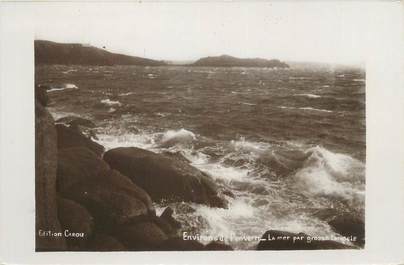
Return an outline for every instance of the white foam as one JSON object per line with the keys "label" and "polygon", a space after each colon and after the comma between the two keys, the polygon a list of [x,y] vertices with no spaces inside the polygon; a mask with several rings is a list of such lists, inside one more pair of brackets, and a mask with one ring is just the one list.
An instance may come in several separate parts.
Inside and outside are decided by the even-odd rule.
{"label": "white foam", "polygon": [[134,92],[126,92],[128,93],[123,93],[117,95],[119,96],[126,96],[134,94]]}
{"label": "white foam", "polygon": [[169,130],[164,133],[161,138],[160,145],[163,147],[169,147],[178,144],[187,144],[192,143],[195,139],[196,141],[196,135],[192,132],[183,128],[179,130]]}
{"label": "white foam", "polygon": [[55,88],[48,89],[47,92],[51,92],[64,90],[67,88],[61,87],[53,87]]}
{"label": "white foam", "polygon": [[186,155],[186,158],[190,160],[192,165],[201,170],[208,173],[214,179],[218,179],[222,180],[228,184],[234,181],[243,182],[248,182],[253,181],[248,179],[249,169],[242,169],[234,167],[225,166],[220,162],[210,163],[202,158],[197,156],[192,156]]}
{"label": "white foam", "polygon": [[296,94],[296,96],[302,96],[310,98],[320,98],[321,96],[313,94]]}
{"label": "white foam", "polygon": [[64,74],[68,74],[72,72],[77,72],[77,69],[71,69],[69,70],[61,72]]}
{"label": "white foam", "polygon": [[318,109],[310,107],[302,107],[297,109],[303,110],[316,111],[321,112],[325,112],[330,113],[333,111],[324,109]]}
{"label": "white foam", "polygon": [[132,134],[128,133],[117,135],[107,133],[103,134],[97,134],[98,139],[96,141],[105,147],[106,151],[114,148],[123,147],[136,147],[146,149],[152,149],[155,145],[154,135],[145,133],[137,134]]}
{"label": "white foam", "polygon": [[233,139],[230,143],[233,148],[238,152],[248,152],[253,154],[260,155],[264,152],[268,150],[271,146],[269,143],[259,142],[250,141],[246,141],[244,137],[241,137],[240,140],[234,141]]}
{"label": "white foam", "polygon": [[298,108],[294,107],[282,106],[278,106],[278,108],[285,109],[298,110],[313,111],[322,112],[331,113],[334,111],[323,109],[318,109],[310,107],[300,107]]}
{"label": "white foam", "polygon": [[202,216],[206,220],[208,224],[208,228],[204,230],[201,234],[207,235],[211,235],[220,236],[227,238],[234,236],[235,232],[241,228],[234,225],[240,223],[249,223],[243,221],[247,220],[254,219],[255,215],[255,210],[249,203],[242,199],[236,199],[230,201],[228,209],[218,208],[213,208],[203,205],[196,205],[196,214]]}
{"label": "white foam", "polygon": [[104,99],[100,101],[102,102],[100,103],[102,103],[108,106],[122,106],[122,102],[121,104],[119,101],[115,101],[108,99]]}
{"label": "white foam", "polygon": [[47,92],[62,91],[62,90],[71,89],[78,89],[78,87],[74,84],[66,83],[68,84],[63,84],[62,86],[58,87],[51,86],[51,89],[48,89]]}
{"label": "white foam", "polygon": [[303,167],[295,174],[294,178],[302,189],[316,195],[321,195],[341,198],[353,201],[363,201],[364,177],[364,167],[363,163],[347,155],[334,153],[318,146],[305,151],[309,156],[303,165]]}
{"label": "white foam", "polygon": [[245,102],[241,102],[241,104],[245,105],[254,106],[257,104]]}
{"label": "white foam", "polygon": [[64,85],[66,89],[78,89],[78,87],[74,84],[66,84]]}

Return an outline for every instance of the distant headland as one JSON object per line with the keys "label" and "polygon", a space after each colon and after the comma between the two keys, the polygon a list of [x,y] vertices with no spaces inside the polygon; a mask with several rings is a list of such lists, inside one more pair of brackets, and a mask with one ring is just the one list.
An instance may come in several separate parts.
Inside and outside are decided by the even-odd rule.
{"label": "distant headland", "polygon": [[166,65],[165,61],[159,61],[145,58],[114,53],[92,46],[75,43],[73,44],[59,43],[43,40],[35,40],[35,64],[50,64],[73,65],[129,65],[152,66],[157,66]]}

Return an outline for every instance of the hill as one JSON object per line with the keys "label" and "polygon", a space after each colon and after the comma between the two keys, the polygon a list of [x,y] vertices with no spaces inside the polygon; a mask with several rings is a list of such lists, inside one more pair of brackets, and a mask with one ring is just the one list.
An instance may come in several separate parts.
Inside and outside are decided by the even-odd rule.
{"label": "hill", "polygon": [[223,56],[209,57],[205,57],[198,60],[190,65],[197,66],[202,66],[225,67],[261,67],[276,68],[274,67],[281,68],[288,68],[289,65],[276,59],[269,60],[260,58],[239,58],[227,55],[221,55]]}
{"label": "hill", "polygon": [[96,47],[83,45],[84,44],[67,44],[41,40],[35,40],[35,64],[52,64],[75,65],[131,65],[152,66],[167,65],[163,61],[159,61],[145,58],[113,53]]}

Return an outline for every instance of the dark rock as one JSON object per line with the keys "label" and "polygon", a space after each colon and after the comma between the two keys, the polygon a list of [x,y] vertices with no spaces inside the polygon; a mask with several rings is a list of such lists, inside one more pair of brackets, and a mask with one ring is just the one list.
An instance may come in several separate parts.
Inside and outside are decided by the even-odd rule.
{"label": "dark rock", "polygon": [[168,223],[174,228],[177,229],[181,228],[181,223],[173,218],[172,215],[174,212],[172,208],[168,207],[163,211],[163,212],[160,217],[160,218],[164,220]]}
{"label": "dark rock", "polygon": [[121,242],[130,250],[156,250],[166,239],[167,241],[167,236],[158,225],[153,222],[138,222],[138,223],[121,226],[118,226],[114,233]]}
{"label": "dark rock", "polygon": [[222,251],[226,251],[233,250],[233,248],[232,247],[221,242],[213,241],[211,242],[205,246],[205,250],[211,250]]}
{"label": "dark rock", "polygon": [[356,247],[343,244],[339,242],[328,240],[310,240],[311,237],[306,234],[302,233],[297,234],[283,231],[271,230],[265,232],[260,241],[257,247],[257,250],[305,250],[328,249],[351,249]]}
{"label": "dark rock", "polygon": [[90,128],[94,128],[96,125],[90,120],[76,116],[66,116],[56,120],[56,123],[60,123],[69,126],[81,126]]}
{"label": "dark rock", "polygon": [[120,242],[115,238],[111,236],[103,234],[95,234],[88,244],[88,250],[91,251],[124,251],[128,249]]}
{"label": "dark rock", "polygon": [[62,124],[82,134],[87,138],[92,139],[98,139],[95,132],[93,128],[96,126],[92,121],[87,119],[76,116],[67,116],[62,118],[61,118],[56,121],[56,124]]}
{"label": "dark rock", "polygon": [[347,213],[336,217],[327,223],[333,228],[333,230],[336,232],[344,236],[348,237],[355,236],[357,239],[356,244],[360,246],[364,246],[365,242],[365,226],[364,219],[358,216],[353,215],[355,214],[349,214]]}
{"label": "dark rock", "polygon": [[76,247],[84,248],[87,239],[92,235],[93,227],[93,218],[87,210],[87,209],[75,202],[67,199],[59,198],[58,201],[58,214],[59,220],[63,229],[73,233],[83,233],[83,237],[66,237],[68,245],[78,246]]}
{"label": "dark rock", "polygon": [[193,240],[183,240],[182,238],[174,237],[175,238],[170,238],[166,240],[159,246],[159,250],[166,251],[196,251],[205,250],[205,249],[204,245],[197,241]]}
{"label": "dark rock", "polygon": [[57,177],[57,182],[58,190],[62,193],[64,193],[72,187],[80,183],[87,181],[91,181],[96,182],[99,176],[110,169],[107,163],[106,163],[101,159],[96,156],[95,153],[86,148],[82,147],[73,147],[71,148],[66,148],[59,150],[58,159]]}
{"label": "dark rock", "polygon": [[57,213],[56,183],[57,153],[57,137],[53,119],[48,111],[37,101],[35,105],[35,169],[36,173],[35,178],[36,229],[36,251],[63,250],[66,248],[64,237],[53,237],[39,236],[39,231],[44,231],[61,232],[60,224],[58,220]]}
{"label": "dark rock", "polygon": [[111,170],[107,164],[88,149],[79,147],[60,149],[58,168],[58,187],[63,196],[79,203],[83,205],[89,210],[96,220],[97,227],[103,228],[117,224],[127,223],[131,220],[141,215],[152,214],[155,212],[151,199],[145,191],[138,187],[130,180],[125,176],[114,170]]}
{"label": "dark rock", "polygon": [[50,87],[38,84],[36,85],[35,86],[35,98],[43,107],[47,106],[49,102],[49,98],[47,94],[47,90]]}
{"label": "dark rock", "polygon": [[97,226],[101,229],[108,229],[108,227],[117,224],[124,224],[130,222],[130,220],[139,216],[148,214],[148,210],[142,201],[124,192],[100,185],[95,184],[93,185],[84,184],[78,186],[71,191],[71,195],[69,197],[81,203],[92,213],[96,220]]}
{"label": "dark rock", "polygon": [[72,147],[85,147],[89,149],[99,156],[100,156],[100,158],[104,151],[104,147],[101,145],[93,141],[89,138],[84,135],[79,131],[78,130],[73,128],[67,127],[61,124],[57,124],[56,126],[58,137],[58,148],[60,149]]}
{"label": "dark rock", "polygon": [[166,200],[173,201],[190,201],[209,205],[215,207],[225,207],[226,203],[224,199],[218,197],[216,186],[209,176],[183,161],[174,159],[142,149],[132,147],[128,148],[118,148],[110,150],[104,154],[104,160],[108,162],[110,166],[128,177],[135,183],[145,190],[151,196],[154,201]]}

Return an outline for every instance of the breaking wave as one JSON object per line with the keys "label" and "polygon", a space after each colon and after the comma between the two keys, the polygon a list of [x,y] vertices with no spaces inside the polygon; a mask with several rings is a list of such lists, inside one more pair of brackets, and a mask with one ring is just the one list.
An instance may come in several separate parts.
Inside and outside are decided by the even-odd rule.
{"label": "breaking wave", "polygon": [[364,169],[365,167],[363,163],[347,155],[334,153],[324,148],[318,146],[316,147],[310,148],[305,152],[309,155],[303,164],[302,168],[295,174],[294,179],[299,187],[300,187],[305,191],[314,195],[327,196],[332,198],[343,199],[355,204],[364,200],[364,188],[365,182]]}
{"label": "breaking wave", "polygon": [[196,140],[196,135],[192,132],[182,128],[183,129],[177,130],[169,130],[163,134],[162,134],[160,142],[160,147],[169,147],[178,144],[187,144],[191,143]]}
{"label": "breaking wave", "polygon": [[[286,143],[278,144],[250,141],[242,137],[236,140],[208,145],[200,145],[203,138],[186,129],[182,128],[177,130],[168,130],[164,132],[147,132],[131,133],[125,132],[117,135],[117,131],[98,135],[98,141],[108,149],[125,146],[133,146],[157,152],[178,152],[189,161],[191,165],[209,174],[217,184],[220,191],[230,190],[232,195],[224,195],[229,203],[228,209],[220,209],[192,203],[157,204],[158,210],[170,205],[175,211],[175,217],[184,224],[184,231],[198,227],[198,233],[205,235],[224,236],[229,244],[232,237],[246,235],[262,235],[264,228],[281,229],[293,232],[303,232],[318,236],[327,236],[335,234],[326,222],[312,217],[308,209],[315,209],[333,207],[335,201],[340,201],[353,209],[360,210],[364,203],[365,170],[362,162],[344,154],[335,153],[321,146],[309,146],[299,143]],[[238,242],[234,247],[243,249],[253,246],[256,242],[242,243]],[[303,213],[300,209],[307,209]]]}

